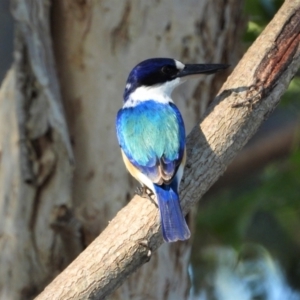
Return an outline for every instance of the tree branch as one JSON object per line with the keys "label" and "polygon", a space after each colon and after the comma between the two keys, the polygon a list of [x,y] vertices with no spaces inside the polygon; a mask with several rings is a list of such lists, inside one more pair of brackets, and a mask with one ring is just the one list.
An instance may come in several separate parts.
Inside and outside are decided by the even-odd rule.
{"label": "tree branch", "polygon": [[[287,0],[269,25],[248,51],[223,86],[218,96],[213,102],[200,125],[195,127],[189,135],[187,144],[188,154],[188,160],[181,188],[181,196],[183,209],[185,213],[195,204],[224,171],[233,158],[255,132],[264,120],[279,102],[281,96],[287,87],[300,65],[300,0]],[[157,208],[148,200],[135,196],[128,205],[120,211],[98,238],[67,267],[36,299],[103,299],[124,282],[127,277],[143,264],[149,260],[150,250],[154,251],[163,243],[159,227],[160,222]],[[143,241],[147,241],[148,247],[144,245]]]}

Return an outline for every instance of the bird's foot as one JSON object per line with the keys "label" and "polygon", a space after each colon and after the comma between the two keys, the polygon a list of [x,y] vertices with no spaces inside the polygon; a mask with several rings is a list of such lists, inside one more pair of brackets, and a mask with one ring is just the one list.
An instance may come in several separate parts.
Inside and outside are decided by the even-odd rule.
{"label": "bird's foot", "polygon": [[136,188],[135,193],[140,196],[144,198],[150,199],[148,198],[154,195],[152,191],[147,187],[143,185],[144,186],[140,186]]}
{"label": "bird's foot", "polygon": [[152,250],[150,248],[147,240],[141,240],[143,241],[139,241],[139,245],[143,247],[147,250],[147,255],[146,253],[147,258],[147,262],[149,261],[152,255]]}
{"label": "bird's foot", "polygon": [[146,186],[138,186],[137,188],[136,186],[135,193],[135,194],[140,196],[143,197],[144,197],[145,187]]}
{"label": "bird's foot", "polygon": [[136,194],[151,201],[156,207],[158,207],[156,201],[154,200],[155,198],[155,194],[147,187],[143,185],[144,186],[137,187],[135,191]]}

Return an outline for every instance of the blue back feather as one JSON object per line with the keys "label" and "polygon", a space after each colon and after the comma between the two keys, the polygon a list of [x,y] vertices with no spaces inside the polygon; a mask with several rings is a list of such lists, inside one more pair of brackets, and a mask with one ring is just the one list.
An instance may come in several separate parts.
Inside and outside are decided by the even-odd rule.
{"label": "blue back feather", "polygon": [[142,102],[135,106],[121,109],[118,113],[116,122],[118,142],[120,146],[130,161],[135,166],[151,179],[155,178],[158,172],[157,167],[159,162],[165,173],[173,175],[176,171],[180,163],[183,156],[185,144],[185,132],[183,120],[177,107],[173,104],[165,104],[150,100]]}

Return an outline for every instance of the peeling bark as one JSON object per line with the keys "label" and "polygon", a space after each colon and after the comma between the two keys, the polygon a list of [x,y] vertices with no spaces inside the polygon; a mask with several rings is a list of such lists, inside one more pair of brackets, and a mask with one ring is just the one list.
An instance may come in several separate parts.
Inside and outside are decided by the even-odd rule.
{"label": "peeling bark", "polygon": [[14,0],[12,4],[13,15],[17,21],[15,42],[14,63],[1,88],[0,97],[0,111],[2,116],[0,120],[0,150],[1,154],[0,169],[0,279],[0,299],[31,299],[40,291],[42,287],[65,267],[80,252],[82,248],[73,256],[62,251],[64,240],[50,228],[51,212],[55,206],[63,205],[71,207],[71,185],[73,169],[71,162],[73,158],[56,75],[49,31],[49,22],[48,18],[49,6],[46,1],[20,1]]}

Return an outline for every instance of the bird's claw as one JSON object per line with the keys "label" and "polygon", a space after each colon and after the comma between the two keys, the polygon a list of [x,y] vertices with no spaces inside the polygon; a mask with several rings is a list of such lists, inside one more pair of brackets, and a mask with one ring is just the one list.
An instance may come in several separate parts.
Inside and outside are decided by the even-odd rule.
{"label": "bird's claw", "polygon": [[151,257],[152,253],[152,250],[150,248],[147,240],[141,240],[143,241],[139,241],[139,245],[147,249],[145,250],[149,250],[147,252],[147,261],[149,261]]}
{"label": "bird's claw", "polygon": [[143,198],[145,198],[149,200],[156,206],[157,206],[157,204],[154,199],[154,195],[155,196],[153,192],[147,187],[143,185],[144,186],[137,187],[135,191],[135,193]]}
{"label": "bird's claw", "polygon": [[136,186],[135,193],[136,194],[144,198],[145,198],[146,188],[145,186],[138,186],[137,188]]}

